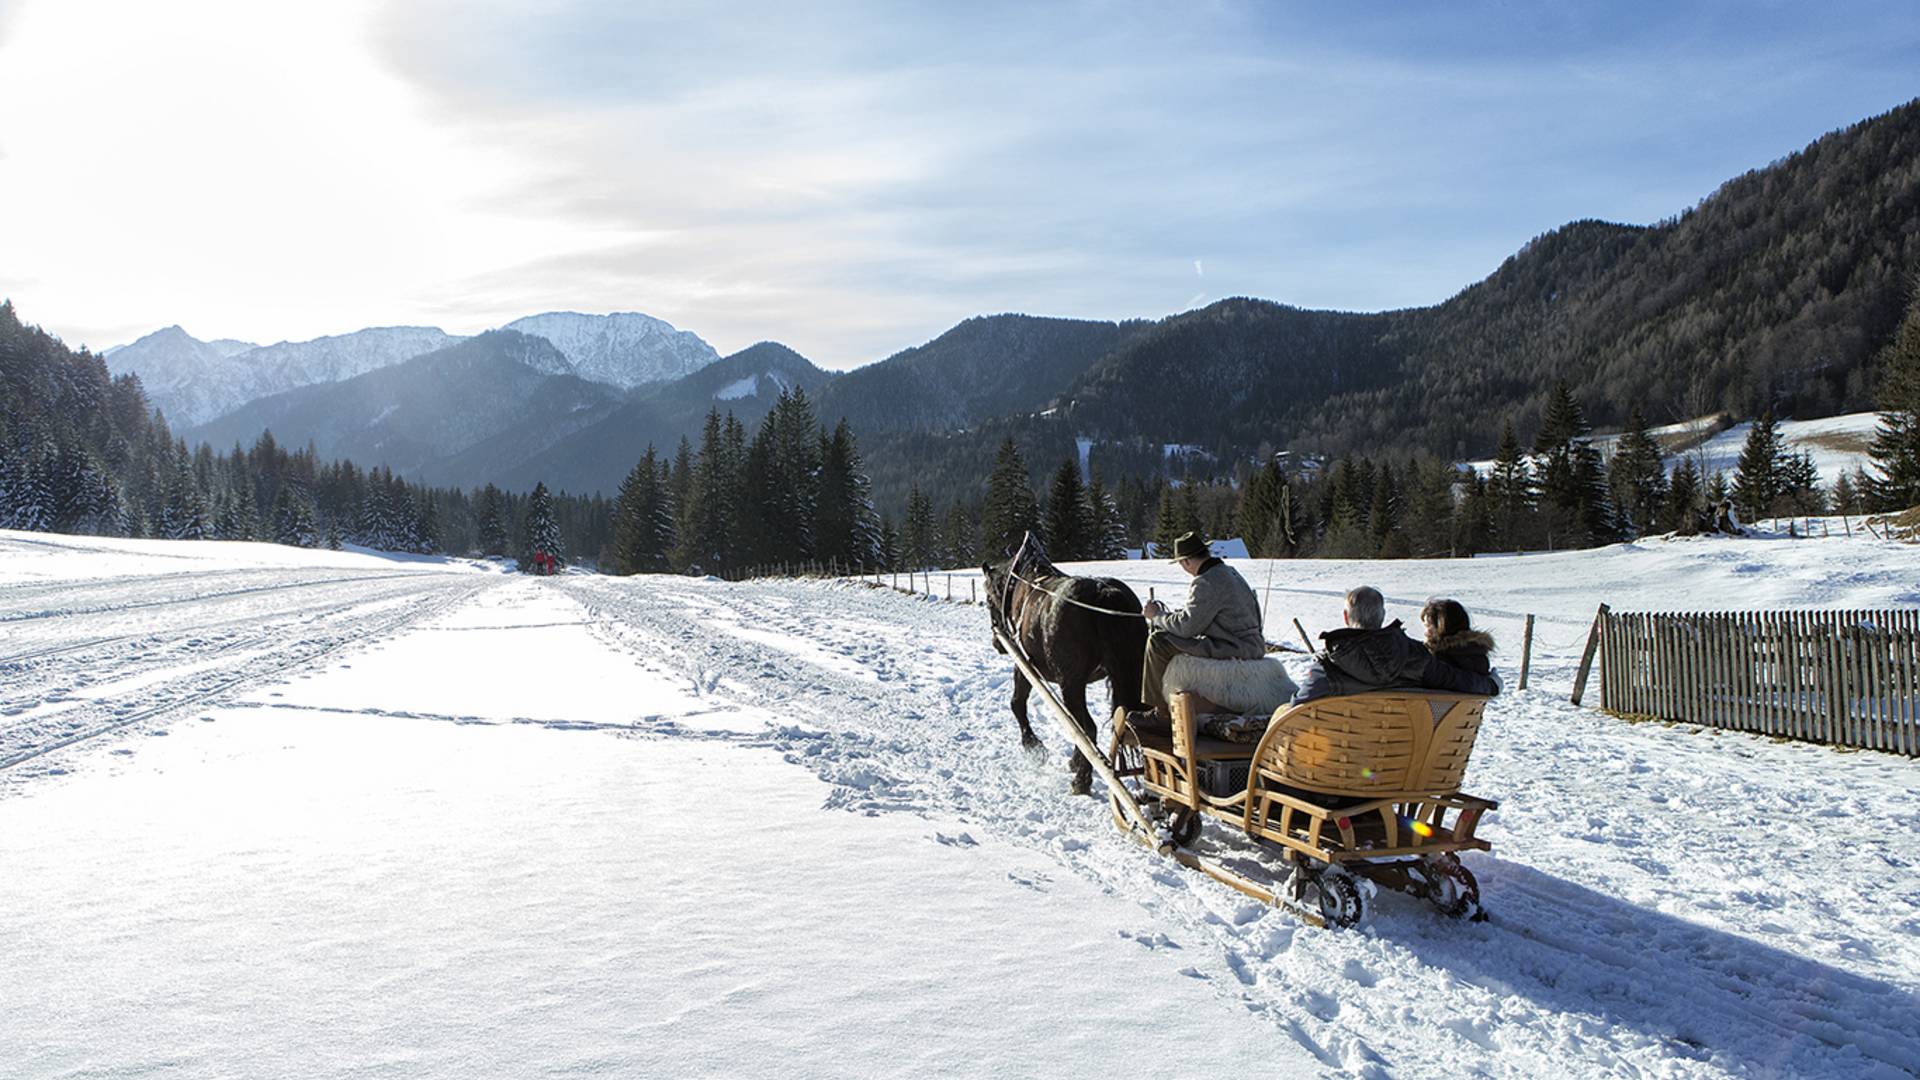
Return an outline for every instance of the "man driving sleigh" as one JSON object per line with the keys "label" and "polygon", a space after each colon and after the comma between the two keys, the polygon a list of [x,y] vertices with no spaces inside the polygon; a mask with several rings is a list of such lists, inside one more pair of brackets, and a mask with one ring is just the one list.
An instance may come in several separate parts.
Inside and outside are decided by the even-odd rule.
{"label": "man driving sleigh", "polygon": [[1145,652],[1141,695],[1161,725],[1171,718],[1163,681],[1169,664],[1175,656],[1183,654],[1210,659],[1256,660],[1266,655],[1264,633],[1257,597],[1239,573],[1215,556],[1199,535],[1190,532],[1175,539],[1173,557],[1191,577],[1186,605],[1174,610],[1154,599],[1142,609],[1150,631]]}

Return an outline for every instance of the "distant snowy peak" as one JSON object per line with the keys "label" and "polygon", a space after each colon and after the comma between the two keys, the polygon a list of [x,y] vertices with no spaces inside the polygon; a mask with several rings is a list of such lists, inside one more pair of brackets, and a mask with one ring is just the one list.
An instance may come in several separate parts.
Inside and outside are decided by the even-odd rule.
{"label": "distant snowy peak", "polygon": [[146,335],[129,344],[108,350],[104,355],[109,371],[115,375],[138,375],[152,403],[172,419],[191,425],[215,416],[238,403],[232,400],[231,388],[243,374],[231,358],[233,354],[216,345],[196,339],[177,324]]}
{"label": "distant snowy peak", "polygon": [[267,393],[318,383],[336,382],[455,344],[465,339],[432,327],[397,326],[369,328],[342,335],[327,336],[299,342],[282,342],[236,354],[239,360],[260,372],[265,380],[274,384]]}
{"label": "distant snowy peak", "polygon": [[429,327],[383,327],[298,342],[282,342],[264,347],[236,340],[200,341],[175,324],[106,353],[109,370],[115,374],[138,374],[152,403],[181,427],[197,426],[259,398],[302,386],[340,381],[466,340]]}
{"label": "distant snowy peak", "polygon": [[564,355],[581,378],[628,388],[648,383],[675,380],[703,369],[720,358],[715,349],[693,332],[678,330],[667,322],[639,313],[592,315],[570,312],[552,312],[525,317],[507,324],[505,328],[545,338]]}
{"label": "distant snowy peak", "polygon": [[256,343],[230,339],[217,339],[206,344],[210,347],[224,356],[233,356],[259,347]]}

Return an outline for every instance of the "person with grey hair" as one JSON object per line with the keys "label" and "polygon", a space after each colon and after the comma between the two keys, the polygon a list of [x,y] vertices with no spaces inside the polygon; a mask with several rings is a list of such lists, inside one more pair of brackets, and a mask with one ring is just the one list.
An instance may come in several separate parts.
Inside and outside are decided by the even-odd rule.
{"label": "person with grey hair", "polygon": [[1371,586],[1360,586],[1347,592],[1343,628],[1320,634],[1324,644],[1292,700],[1296,704],[1324,697],[1348,695],[1393,688],[1429,689],[1487,696],[1497,695],[1501,688],[1497,676],[1464,670],[1436,657],[1424,644],[1407,636],[1399,619],[1384,627],[1385,603],[1382,594]]}

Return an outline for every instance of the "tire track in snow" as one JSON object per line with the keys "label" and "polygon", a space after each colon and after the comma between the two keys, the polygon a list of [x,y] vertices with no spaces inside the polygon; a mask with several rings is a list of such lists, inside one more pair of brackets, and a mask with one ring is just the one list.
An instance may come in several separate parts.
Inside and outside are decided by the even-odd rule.
{"label": "tire track in snow", "polygon": [[[435,574],[406,576],[435,578],[398,592],[381,591],[314,612],[298,612],[299,636],[285,642],[284,612],[267,613],[259,619],[260,631],[189,665],[195,670],[181,679],[166,679],[163,667],[157,679],[142,685],[129,699],[104,698],[71,711],[52,714],[49,723],[22,722],[0,733],[0,773],[55,751],[120,730],[146,720],[201,708],[232,692],[311,664],[339,651],[380,640],[416,622],[464,602],[498,582],[491,578]],[[240,670],[208,679],[200,673],[212,662],[228,659],[241,663]],[[376,620],[359,617],[367,610],[396,606],[400,609]],[[376,575],[369,580],[385,583],[392,575]],[[190,625],[179,629],[190,634],[197,628]],[[419,596],[423,602],[405,603]]]}
{"label": "tire track in snow", "polygon": [[[49,618],[69,618],[224,600],[228,598],[344,584],[362,581],[434,576],[437,572],[421,571],[394,571],[371,574],[332,575],[312,580],[289,582],[274,582],[182,596],[107,604],[94,608],[70,607],[0,609],[0,623],[17,623]],[[112,596],[123,596],[140,588],[140,580],[112,579],[113,587],[101,590]],[[67,585],[47,587],[47,593],[70,597],[76,592],[84,593],[83,586]],[[183,583],[195,584],[203,583],[206,575],[180,574]],[[242,571],[234,573],[250,576],[257,572]],[[12,595],[0,600],[17,600]],[[257,573],[272,574],[271,570]]]}

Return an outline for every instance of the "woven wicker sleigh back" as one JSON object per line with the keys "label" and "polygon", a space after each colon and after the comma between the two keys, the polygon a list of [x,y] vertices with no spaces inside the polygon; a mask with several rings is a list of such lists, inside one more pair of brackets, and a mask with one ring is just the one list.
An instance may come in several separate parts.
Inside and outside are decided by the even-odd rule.
{"label": "woven wicker sleigh back", "polygon": [[1381,798],[1400,793],[1452,794],[1459,790],[1482,719],[1485,697],[1408,691],[1389,691],[1322,699],[1278,710],[1256,750],[1253,767],[1260,775],[1278,783],[1327,794]]}

